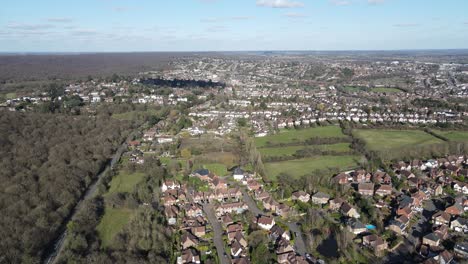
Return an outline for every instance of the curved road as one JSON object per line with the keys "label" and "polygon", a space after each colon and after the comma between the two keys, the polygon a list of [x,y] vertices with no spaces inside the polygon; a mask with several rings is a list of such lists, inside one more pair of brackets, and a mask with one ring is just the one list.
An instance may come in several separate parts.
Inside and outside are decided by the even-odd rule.
{"label": "curved road", "polygon": [[208,220],[211,224],[213,229],[214,236],[213,237],[213,241],[218,255],[219,261],[222,264],[227,264],[231,263],[230,256],[225,250],[224,243],[222,238],[223,232],[223,230],[220,223],[217,219],[214,209],[212,205],[208,203],[205,203],[202,205],[205,212]]}
{"label": "curved road", "polygon": [[114,154],[110,162],[101,173],[99,173],[96,180],[90,185],[85,193],[81,199],[72,210],[69,217],[65,221],[59,231],[60,234],[57,237],[45,251],[42,263],[47,264],[54,264],[63,249],[65,244],[64,244],[67,233],[66,226],[73,218],[76,214],[82,207],[85,201],[91,199],[95,195],[100,182],[101,182],[103,176],[118,163],[122,155],[127,148],[127,142],[139,131],[134,131],[136,132],[131,133]]}
{"label": "curved road", "polygon": [[[302,256],[305,256],[306,252],[306,247],[302,236],[302,232],[297,223],[295,222],[288,223],[285,224],[287,224],[291,232],[294,232],[294,236],[296,237],[295,242],[295,248],[297,253]],[[255,216],[262,215],[263,213],[258,207],[255,201],[247,192],[244,188],[240,188],[243,194],[243,199],[249,208],[249,209]],[[282,218],[278,217],[275,217],[277,220]]]}

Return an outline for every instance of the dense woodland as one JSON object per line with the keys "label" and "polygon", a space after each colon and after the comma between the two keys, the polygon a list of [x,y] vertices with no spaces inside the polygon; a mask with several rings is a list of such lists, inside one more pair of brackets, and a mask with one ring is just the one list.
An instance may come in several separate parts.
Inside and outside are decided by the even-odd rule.
{"label": "dense woodland", "polygon": [[167,67],[167,63],[174,58],[180,57],[188,54],[186,53],[162,53],[154,52],[152,53],[101,53],[93,54],[89,53],[81,54],[49,54],[33,55],[33,54],[17,56],[18,55],[0,55],[0,87],[11,82],[67,79],[76,80],[76,78],[86,78],[91,75],[93,77],[111,76],[113,74],[135,74],[144,71],[159,70]]}
{"label": "dense woodland", "polygon": [[[158,203],[160,188],[160,183],[166,175],[166,171],[160,164],[158,160],[152,157],[148,157],[143,165],[128,164],[121,167],[120,170],[143,173],[145,178],[135,186],[131,192],[106,194],[110,182],[118,171],[113,171],[104,177],[102,184],[99,188],[100,194],[93,200],[87,202],[84,207],[67,226],[68,233],[65,248],[57,263],[165,263],[172,258],[173,236],[167,226],[166,220]],[[127,209],[134,212],[130,222],[116,235],[111,246],[104,246],[96,229],[102,218],[106,208],[114,208]]]}
{"label": "dense woodland", "polygon": [[0,253],[0,263],[35,263],[39,261],[46,247],[57,236],[57,232],[77,202],[90,184],[104,167],[116,148],[124,141],[130,130],[130,125],[113,119],[105,115],[93,117],[83,116],[69,116],[58,114],[20,113],[16,112],[0,111],[0,172],[0,232]]}

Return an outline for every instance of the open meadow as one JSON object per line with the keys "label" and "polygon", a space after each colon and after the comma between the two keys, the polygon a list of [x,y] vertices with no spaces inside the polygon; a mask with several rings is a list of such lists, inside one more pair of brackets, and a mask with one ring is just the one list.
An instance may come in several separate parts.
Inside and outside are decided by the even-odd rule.
{"label": "open meadow", "polygon": [[[102,247],[106,248],[108,247],[112,247],[113,240],[118,233],[122,231],[125,226],[131,219],[135,212],[135,210],[123,207],[121,208],[117,208],[109,206],[106,206],[104,210],[104,214],[100,221],[100,222],[96,229],[102,242]],[[139,172],[131,173],[121,170],[118,175],[115,175],[110,183],[110,187],[108,191],[104,196],[105,199],[112,199],[111,195],[119,193],[131,193],[139,182],[140,183],[144,178],[146,174]]]}
{"label": "open meadow", "polygon": [[395,88],[382,87],[378,87],[380,88],[372,88],[371,90],[372,92],[383,93],[394,93],[403,92],[399,89]]}
{"label": "open meadow", "polygon": [[446,138],[450,141],[459,142],[468,142],[468,131],[449,131],[437,130],[433,130],[434,133],[438,135],[442,136]]}
{"label": "open meadow", "polygon": [[115,237],[125,226],[131,220],[133,213],[134,215],[134,210],[129,209],[125,208],[112,208],[106,207],[102,218],[99,224],[96,229],[102,242],[102,248],[112,247],[113,240]]}
{"label": "open meadow", "polygon": [[334,144],[315,145],[301,146],[295,146],[273,147],[267,147],[258,149],[263,157],[287,156],[292,156],[299,150],[306,149],[316,149],[322,151],[327,151],[340,152],[342,153],[351,151],[350,144],[348,143],[338,143]]}
{"label": "open meadow", "polygon": [[357,137],[363,139],[366,145],[369,150],[378,151],[395,150],[412,147],[442,143],[443,141],[423,131],[419,130],[396,130],[374,129],[358,129],[353,132]]}
{"label": "open meadow", "polygon": [[144,173],[137,172],[133,173],[129,173],[124,171],[121,171],[118,175],[114,176],[111,182],[110,183],[110,187],[106,195],[109,195],[115,193],[128,193],[132,192],[135,186],[144,179],[145,175]]}
{"label": "open meadow", "polygon": [[[181,152],[187,155],[185,159],[190,159],[193,163],[195,168],[206,168],[218,175],[226,175],[228,169],[238,164],[238,146],[236,141],[228,137],[222,137],[210,134],[206,134],[199,137],[192,137],[182,138],[179,148]],[[188,156],[187,153],[191,153]]]}
{"label": "open meadow", "polygon": [[346,136],[341,132],[341,128],[338,126],[325,126],[321,127],[317,127],[300,129],[282,129],[279,133],[263,137],[255,138],[255,143],[257,148],[266,147],[271,144],[277,145],[280,144],[300,144],[304,142],[308,139],[315,138],[345,138]]}
{"label": "open meadow", "polygon": [[[313,175],[315,171],[331,169],[337,171],[356,167],[358,162],[361,157],[358,155],[354,155],[350,145],[350,140],[347,136],[343,134],[340,127],[329,125],[331,126],[316,127],[301,129],[292,129],[282,130],[277,134],[259,138],[255,138],[255,143],[262,156],[267,175],[270,179],[274,179],[279,175],[283,173],[287,174],[293,177],[300,177],[304,175]],[[312,142],[308,139],[320,139]]]}
{"label": "open meadow", "polygon": [[345,156],[318,156],[309,158],[299,159],[277,162],[266,163],[265,168],[269,178],[274,180],[279,174],[283,173],[287,174],[293,177],[299,177],[303,175],[313,174],[315,170],[332,169],[345,170],[355,168],[360,158],[359,156],[353,156],[347,155]]}

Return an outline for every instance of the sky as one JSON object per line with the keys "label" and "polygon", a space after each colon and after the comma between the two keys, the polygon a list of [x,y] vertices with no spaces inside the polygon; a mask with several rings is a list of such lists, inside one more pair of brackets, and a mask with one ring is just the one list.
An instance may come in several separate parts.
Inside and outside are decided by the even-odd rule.
{"label": "sky", "polygon": [[232,51],[275,50],[389,50],[412,49],[468,49],[468,0],[462,0],[13,0],[7,0],[0,3],[0,52],[126,52],[149,51]]}

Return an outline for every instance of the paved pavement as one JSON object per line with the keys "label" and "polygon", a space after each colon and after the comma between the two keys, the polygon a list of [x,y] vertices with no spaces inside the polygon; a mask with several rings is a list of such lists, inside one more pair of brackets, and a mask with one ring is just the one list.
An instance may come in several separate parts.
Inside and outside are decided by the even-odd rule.
{"label": "paved pavement", "polygon": [[209,222],[211,223],[213,230],[214,235],[213,236],[213,241],[217,250],[219,260],[221,264],[229,264],[231,263],[230,256],[225,250],[224,243],[222,238],[223,232],[223,230],[220,223],[217,219],[215,212],[212,205],[208,203],[204,204],[203,205],[203,209],[206,215]]}

